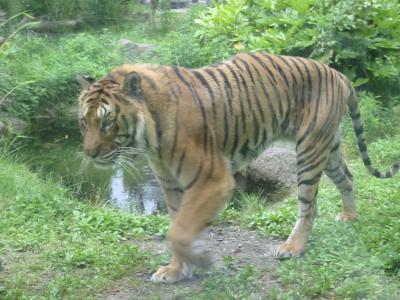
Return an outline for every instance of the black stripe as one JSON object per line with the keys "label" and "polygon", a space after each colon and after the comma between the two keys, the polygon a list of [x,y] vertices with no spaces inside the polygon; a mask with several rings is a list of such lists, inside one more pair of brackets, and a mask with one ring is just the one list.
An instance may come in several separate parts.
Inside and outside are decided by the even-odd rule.
{"label": "black stripe", "polygon": [[115,104],[115,112],[117,116],[119,114],[121,110],[119,105],[116,103]]}
{"label": "black stripe", "polygon": [[171,209],[175,212],[179,211],[178,210],[178,208],[176,208],[173,206],[171,205],[173,204],[167,203],[168,207]]}
{"label": "black stripe", "polygon": [[[263,76],[260,73],[257,68],[254,68],[256,72],[259,79],[260,84],[262,88],[268,107],[271,113],[270,112],[270,116],[272,119],[272,130],[274,131],[277,126],[278,123],[275,111],[270,101],[270,96],[266,88],[265,87],[263,80]],[[249,52],[249,56],[253,58],[255,58],[257,57],[250,53]]]}
{"label": "black stripe", "polygon": [[183,189],[178,187],[170,188],[165,187],[163,188],[167,191],[176,192],[183,193],[184,191]]}
{"label": "black stripe", "polygon": [[298,182],[298,186],[304,185],[311,186],[318,182],[319,178],[320,178],[321,174],[317,174],[317,175],[313,177],[310,179],[302,180]]}
{"label": "black stripe", "polygon": [[358,141],[358,147],[360,152],[365,152],[367,151],[367,147],[365,143],[362,141]]}
{"label": "black stripe", "polygon": [[[299,138],[297,143],[300,144],[301,144],[314,129],[316,125],[318,117],[318,113],[319,109],[321,94],[321,74],[319,70],[316,66],[315,63],[311,62],[316,68],[317,69],[318,79],[318,93],[316,105],[315,112],[312,119],[311,123],[307,128],[304,134]],[[311,96],[312,94],[312,90],[309,89],[309,92]],[[309,83],[311,84],[311,80]]]}
{"label": "black stripe", "polygon": [[267,141],[268,136],[267,129],[264,129],[262,139],[262,144],[265,144]]}
{"label": "black stripe", "polygon": [[180,90],[178,85],[177,87],[177,93],[173,87],[170,91],[176,101],[176,105],[175,124],[175,129],[173,142],[170,156],[170,160],[172,163],[175,154],[178,136],[179,126],[178,120],[179,118],[179,101],[180,95],[177,94],[178,91],[180,94]]}
{"label": "black stripe", "polygon": [[239,118],[237,115],[235,119],[234,134],[234,139],[231,150],[231,156],[233,157],[235,152],[238,145],[239,139]]}
{"label": "black stripe", "polygon": [[292,61],[295,67],[301,78],[301,88],[302,88],[300,100],[300,106],[302,107],[304,106],[305,92],[304,84],[305,82],[303,73],[297,62],[298,58],[292,58],[291,62]]}
{"label": "black stripe", "polygon": [[254,112],[253,110],[253,127],[254,133],[253,140],[253,144],[256,145],[258,144],[259,132],[260,128],[258,127],[260,127],[258,121]]}
{"label": "black stripe", "polygon": [[371,162],[369,157],[365,157],[367,158],[363,159],[363,163],[367,166],[371,166]]}
{"label": "black stripe", "polygon": [[289,97],[288,92],[289,86],[289,82],[284,71],[283,70],[275,61],[274,58],[278,57],[279,58],[278,56],[273,56],[273,57],[267,54],[264,54],[264,58],[265,56],[270,62],[275,69],[276,69],[283,79],[285,83],[286,87],[285,91],[287,95],[288,99]]}
{"label": "black stripe", "polygon": [[[252,110],[252,104],[250,100],[248,84],[247,86],[247,80],[245,80],[243,76],[241,75],[245,73],[245,72],[239,64],[234,60],[232,60],[232,63],[240,70],[239,74],[240,80],[241,78],[241,83],[244,87],[245,91],[245,97],[249,106],[249,110]],[[254,84],[254,81],[251,82]]]}
{"label": "black stripe", "polygon": [[326,161],[326,157],[322,157],[316,162],[315,163],[306,165],[306,167],[305,168],[300,170],[297,172],[297,176],[299,176],[318,167],[319,165],[325,161]]}
{"label": "black stripe", "polygon": [[190,189],[193,185],[198,179],[202,170],[203,166],[202,162],[198,170],[193,179],[184,189],[185,190],[186,190]]}
{"label": "black stripe", "polygon": [[382,177],[381,171],[380,173],[379,171],[375,169],[373,173],[374,176],[380,178]]}
{"label": "black stripe", "polygon": [[246,158],[247,156],[247,154],[249,150],[248,145],[249,145],[249,141],[247,139],[244,144],[242,146],[239,152],[240,152],[241,155]]}
{"label": "black stripe", "polygon": [[252,73],[250,65],[244,60],[238,57],[237,59],[243,63],[244,64],[247,71],[250,76],[251,80],[253,84],[253,91],[256,102],[257,108],[261,116],[262,122],[265,123],[265,117],[263,109],[261,105],[260,100],[257,94],[256,87],[255,89],[256,82]]}
{"label": "black stripe", "polygon": [[334,173],[340,169],[341,168],[341,164],[339,164],[333,168],[326,168],[325,171],[329,173]]}
{"label": "black stripe", "polygon": [[124,128],[125,130],[123,131],[128,132],[129,132],[129,123],[125,115],[121,115],[121,117],[123,124],[125,128]]}
{"label": "black stripe", "polygon": [[344,171],[346,175],[348,178],[353,179],[353,176],[349,170],[346,164],[344,164]]}
{"label": "black stripe", "polygon": [[339,149],[340,145],[340,142],[339,142],[334,146],[332,147],[331,152],[332,153]]}
{"label": "black stripe", "polygon": [[[283,114],[282,100],[280,96],[279,89],[278,91],[277,86],[279,86],[279,84],[274,85],[274,86],[276,93],[279,98],[278,104],[278,108],[279,116],[281,117]],[[278,68],[273,60],[270,56],[269,54],[263,53],[262,52],[263,57],[267,58],[268,60],[274,68],[278,73],[281,73],[281,70],[279,69]],[[288,100],[289,98],[287,90],[288,86],[287,84],[285,91],[287,98]],[[275,79],[273,75],[271,75],[274,80],[275,82]],[[267,71],[269,71],[271,72],[268,68]],[[282,73],[281,76],[282,78]]]}
{"label": "black stripe", "polygon": [[208,91],[209,94],[211,98],[212,104],[212,108],[214,119],[215,122],[216,120],[216,112],[215,97],[214,93],[211,87],[207,81],[201,73],[197,70],[192,70],[192,72],[195,76]]}
{"label": "black stripe", "polygon": [[332,181],[337,185],[344,181],[346,178],[347,177],[343,174],[338,175],[340,176],[334,177],[333,176]]}
{"label": "black stripe", "polygon": [[[312,161],[319,157],[324,153],[331,143],[333,139],[332,135],[329,139],[325,139],[325,141],[321,143],[320,141],[320,145],[321,149],[317,152],[313,151],[315,147],[315,143],[310,143],[310,145],[306,149],[299,153],[297,150],[297,164],[298,166],[302,165],[307,161]],[[303,158],[300,158],[305,155],[307,154],[307,156]],[[298,148],[297,147],[296,145],[296,151]]]}
{"label": "black stripe", "polygon": [[181,155],[180,159],[179,160],[178,167],[176,173],[176,177],[179,178],[180,176],[183,165],[184,160],[186,155],[186,148]]}
{"label": "black stripe", "polygon": [[174,66],[172,66],[172,68],[177,76],[189,89],[190,90],[194,100],[198,105],[200,108],[202,114],[203,122],[203,147],[205,152],[207,152],[208,138],[208,131],[207,120],[204,106],[201,100],[196,91],[191,84],[186,79],[181,73],[178,67]]}
{"label": "black stripe", "polygon": [[227,95],[228,104],[230,111],[231,114],[233,114],[232,100],[233,96],[232,87],[226,75],[222,69],[216,68],[216,69],[222,77],[223,79],[225,90],[225,91]]}
{"label": "black stripe", "polygon": [[287,59],[290,59],[290,57],[281,56],[279,55],[275,55],[275,57],[282,61],[287,67],[289,70],[289,74],[291,75],[292,81],[295,83],[291,85],[293,86],[292,87],[293,95],[297,94],[296,93],[296,88],[298,87],[298,83],[297,80],[292,71],[292,66],[288,63]]}
{"label": "black stripe", "polygon": [[308,199],[304,197],[298,196],[298,200],[302,203],[307,204],[309,204],[313,202],[313,199]]}
{"label": "black stripe", "polygon": [[249,53],[248,53],[251,57],[255,59],[258,64],[269,74],[269,77],[273,82],[276,87],[277,83],[273,74],[266,64],[265,63],[257,54]]}
{"label": "black stripe", "polygon": [[223,147],[224,152],[226,149],[229,133],[228,115],[227,112],[226,104],[224,103],[223,109],[224,119],[224,132]]}
{"label": "black stripe", "polygon": [[139,74],[141,78],[142,78],[150,85],[151,89],[155,90],[156,91],[160,90],[159,89],[155,81],[151,78],[144,74]]}
{"label": "black stripe", "polygon": [[363,135],[363,126],[361,125],[358,127],[354,127],[354,131],[355,131],[357,137],[361,135],[362,133]]}
{"label": "black stripe", "polygon": [[238,92],[238,96],[237,98],[240,105],[241,116],[242,120],[242,128],[243,132],[246,132],[246,125],[247,121],[246,120],[246,116],[243,104],[243,101],[241,101],[241,88],[239,80],[236,73],[235,72],[232,68],[232,67],[227,64],[226,63],[226,67],[230,70],[230,72],[234,78],[235,79]]}

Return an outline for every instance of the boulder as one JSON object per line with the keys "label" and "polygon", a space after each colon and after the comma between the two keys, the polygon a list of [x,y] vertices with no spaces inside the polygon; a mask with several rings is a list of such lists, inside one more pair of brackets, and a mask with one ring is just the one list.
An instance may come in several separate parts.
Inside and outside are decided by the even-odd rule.
{"label": "boulder", "polygon": [[246,192],[257,193],[261,192],[265,194],[281,189],[288,189],[296,186],[297,179],[296,156],[295,151],[284,146],[274,146],[264,151],[260,156],[249,164],[246,168],[235,175],[235,177],[239,190]]}
{"label": "boulder", "polygon": [[157,51],[157,47],[154,45],[148,44],[136,43],[127,39],[122,39],[118,41],[118,45],[120,46],[124,56],[127,58],[128,62],[132,62],[136,60],[138,58],[142,56],[151,56],[158,55]]}
{"label": "boulder", "polygon": [[13,117],[8,117],[7,120],[8,125],[9,123],[9,127],[12,131],[17,132],[23,132],[28,128],[29,124],[25,121],[21,119]]}

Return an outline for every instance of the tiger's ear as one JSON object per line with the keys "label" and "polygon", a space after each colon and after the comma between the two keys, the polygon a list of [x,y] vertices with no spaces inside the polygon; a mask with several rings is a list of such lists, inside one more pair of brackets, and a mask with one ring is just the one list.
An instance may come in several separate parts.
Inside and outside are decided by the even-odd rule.
{"label": "tiger's ear", "polygon": [[142,96],[141,82],[141,78],[139,74],[136,72],[131,72],[126,75],[124,81],[122,91],[126,94],[133,97],[137,97]]}
{"label": "tiger's ear", "polygon": [[82,89],[85,89],[95,82],[95,80],[94,78],[87,75],[79,75],[78,74],[77,79],[80,84]]}

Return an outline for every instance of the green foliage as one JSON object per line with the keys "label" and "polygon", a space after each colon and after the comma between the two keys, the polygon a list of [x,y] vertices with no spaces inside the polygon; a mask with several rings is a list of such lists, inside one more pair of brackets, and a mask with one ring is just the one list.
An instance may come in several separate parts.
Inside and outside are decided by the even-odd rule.
{"label": "green foliage", "polygon": [[61,20],[83,18],[88,23],[95,26],[101,25],[112,22],[113,23],[118,23],[123,17],[132,12],[136,2],[135,1],[117,0],[72,0],[68,1],[58,0],[45,1],[39,0],[1,0],[0,3],[4,7],[8,9],[11,14],[16,14],[25,11],[30,11],[35,16],[41,16],[46,15],[51,20]]}
{"label": "green foliage", "polygon": [[358,85],[368,83],[367,87],[371,90],[386,94],[390,91],[397,96],[400,92],[399,84],[400,76],[400,21],[398,17],[400,10],[400,3],[395,0],[376,1],[368,0],[357,0],[335,1],[330,0],[318,1],[313,0],[303,1],[243,0],[228,0],[221,4],[217,4],[201,16],[197,21],[200,27],[197,33],[203,40],[228,40],[238,51],[249,50],[255,51],[266,50],[272,53],[277,53],[309,57],[331,65],[344,73]]}
{"label": "green foliage", "polygon": [[215,39],[205,42],[203,42],[196,37],[196,25],[193,20],[197,18],[204,9],[202,6],[196,6],[188,12],[189,13],[182,17],[176,25],[176,27],[165,35],[163,39],[159,41],[159,57],[148,58],[150,59],[148,61],[158,64],[172,64],[192,68],[205,66],[227,58],[232,55],[232,50],[230,50],[227,43],[219,39]]}
{"label": "green foliage", "polygon": [[[0,272],[1,298],[11,299],[29,297],[33,294],[58,298],[72,297],[85,298],[96,293],[99,287],[106,285],[107,281],[114,280],[141,268],[147,255],[139,250],[133,239],[148,234],[165,233],[168,218],[160,216],[143,216],[113,211],[109,209],[89,206],[69,197],[65,188],[53,181],[43,182],[25,168],[9,162],[2,155],[0,162],[0,251],[7,264],[8,273]],[[40,276],[49,271],[51,276],[45,279]],[[30,257],[29,262],[18,257]]]}
{"label": "green foliage", "polygon": [[13,89],[9,96],[15,101],[10,113],[25,118],[34,115],[45,107],[52,112],[54,116],[60,115],[69,107],[72,101],[76,101],[76,97],[79,89],[76,79],[77,74],[90,74],[98,77],[102,76],[113,67],[121,63],[122,59],[112,40],[109,39],[109,35],[106,30],[104,35],[97,36],[87,33],[83,33],[71,36],[65,36],[61,38],[48,38],[30,35],[20,36],[14,41],[8,44],[3,48],[2,55],[1,68],[7,75],[0,84],[0,90],[4,93]]}
{"label": "green foliage", "polygon": [[[274,292],[270,294],[271,299],[299,299],[322,298],[347,299],[397,299],[400,294],[398,279],[400,275],[400,213],[398,206],[400,199],[400,185],[398,177],[386,180],[379,180],[370,175],[358,155],[354,161],[349,159],[349,166],[354,176],[357,195],[357,201],[360,217],[358,221],[350,223],[338,223],[333,220],[341,208],[341,197],[335,186],[323,176],[318,195],[318,216],[304,256],[300,259],[292,259],[282,262],[277,271],[284,292]],[[257,195],[243,195],[237,201],[244,204],[239,209],[229,208],[223,213],[223,220],[237,220],[241,225],[251,227],[268,236],[275,235],[286,238],[295,222],[297,201],[294,197],[268,207]],[[369,144],[369,152],[373,163],[381,169],[386,169],[395,161],[400,161],[400,137],[398,133],[388,137],[378,139],[378,132],[385,132],[386,125],[379,124],[379,112],[374,117],[376,122],[369,127],[370,132],[376,130],[375,142]],[[376,99],[367,95],[363,95],[363,114],[370,118],[375,111]]]}
{"label": "green foliage", "polygon": [[202,281],[203,292],[195,299],[256,299],[260,288],[255,282],[260,273],[252,266],[238,269],[236,267],[233,271],[235,275],[233,276],[226,276],[227,271],[232,271],[230,265],[230,260],[228,256],[225,260],[225,264],[226,272],[221,272],[218,276]]}

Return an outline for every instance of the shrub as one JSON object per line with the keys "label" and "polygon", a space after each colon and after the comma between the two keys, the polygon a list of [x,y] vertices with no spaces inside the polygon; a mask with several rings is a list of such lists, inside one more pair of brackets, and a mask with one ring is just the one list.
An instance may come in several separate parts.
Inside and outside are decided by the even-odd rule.
{"label": "shrub", "polygon": [[0,63],[2,69],[1,73],[7,74],[0,83],[0,99],[9,92],[8,98],[12,105],[6,108],[9,114],[25,119],[31,118],[42,121],[50,116],[63,116],[75,100],[80,89],[75,79],[78,74],[88,74],[98,77],[102,76],[115,66],[121,64],[122,58],[118,49],[106,31],[103,35],[96,36],[88,33],[83,33],[75,35],[68,35],[61,37],[47,37],[34,36],[30,34],[17,36],[14,40],[3,47],[1,55],[2,59]]}
{"label": "shrub", "polygon": [[228,0],[224,3],[208,9],[197,21],[200,26],[197,33],[203,40],[226,39],[237,51],[250,50],[266,50],[270,52],[308,57],[318,60],[331,65],[344,73],[358,85],[369,83],[366,87],[375,92],[387,94],[391,92],[397,96],[400,92],[399,82],[400,78],[400,20],[398,16],[400,5],[397,0],[349,0],[339,1],[327,0],[321,1],[311,0],[301,1],[287,0],[283,1],[267,0]]}

